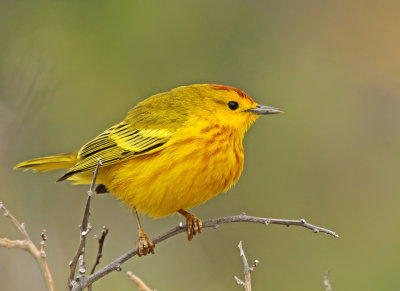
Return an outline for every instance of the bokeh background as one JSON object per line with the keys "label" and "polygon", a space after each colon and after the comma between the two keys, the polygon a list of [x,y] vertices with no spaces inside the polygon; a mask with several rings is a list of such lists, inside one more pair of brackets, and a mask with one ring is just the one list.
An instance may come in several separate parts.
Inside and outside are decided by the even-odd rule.
{"label": "bokeh background", "polygon": [[[54,182],[62,173],[35,174],[12,171],[13,165],[25,159],[75,150],[109,126],[121,120],[129,109],[148,96],[183,84],[200,83],[220,83],[242,88],[259,103],[283,108],[285,115],[261,117],[247,134],[245,141],[246,162],[242,177],[234,188],[192,211],[203,219],[237,214],[243,211],[250,215],[281,218],[305,218],[311,222],[337,231],[341,237],[337,239],[300,228],[243,224],[224,225],[217,230],[207,230],[190,244],[182,234],[156,246],[156,256],[132,259],[123,265],[123,270],[131,270],[156,290],[240,290],[233,278],[234,274],[241,277],[243,268],[237,245],[242,240],[249,260],[259,259],[262,263],[253,274],[253,289],[258,290],[324,290],[323,273],[329,269],[334,290],[394,290],[398,288],[400,264],[400,197],[399,193],[400,139],[400,3],[396,1],[240,1],[12,1],[1,0],[0,6],[0,199],[26,225],[35,242],[39,242],[41,229],[45,228],[49,237],[47,255],[59,290],[63,290],[67,282],[68,264],[78,245],[78,226],[81,220],[87,187]],[[110,195],[98,195],[93,200],[91,222],[94,228],[87,247],[88,265],[92,264],[97,247],[92,235],[100,233],[103,224],[111,229],[105,244],[102,266],[134,246],[137,234],[131,212]],[[2,290],[41,290],[45,288],[39,271],[32,258],[24,251],[0,249],[0,279]],[[122,272],[115,272],[94,285],[95,290],[137,290]],[[176,215],[161,220],[143,219],[144,228],[152,236],[167,230],[183,220]],[[7,219],[0,217],[0,237],[21,238]]]}

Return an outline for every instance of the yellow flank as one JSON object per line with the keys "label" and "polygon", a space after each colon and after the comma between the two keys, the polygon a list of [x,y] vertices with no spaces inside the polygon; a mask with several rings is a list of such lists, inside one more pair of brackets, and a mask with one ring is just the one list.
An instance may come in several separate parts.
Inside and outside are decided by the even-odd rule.
{"label": "yellow flank", "polygon": [[229,189],[239,178],[243,168],[244,156],[242,143],[245,132],[260,114],[280,113],[278,109],[257,105],[248,95],[236,88],[220,85],[204,84],[178,87],[168,92],[154,95],[135,106],[122,122],[110,128],[85,145],[77,152],[35,159],[18,164],[15,168],[33,169],[35,171],[46,171],[64,168],[70,169],[59,181],[70,179],[76,184],[90,184],[93,172],[99,157],[103,164],[99,171],[96,183],[104,185],[107,190],[130,206],[152,217],[163,217],[174,213],[181,209],[187,210],[208,200],[216,195]]}

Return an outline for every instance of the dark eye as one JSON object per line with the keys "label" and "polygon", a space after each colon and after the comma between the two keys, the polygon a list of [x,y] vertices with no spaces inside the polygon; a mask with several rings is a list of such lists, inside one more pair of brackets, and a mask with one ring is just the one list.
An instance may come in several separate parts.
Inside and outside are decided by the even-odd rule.
{"label": "dark eye", "polygon": [[239,106],[237,102],[233,101],[229,101],[228,103],[228,107],[232,110],[234,111],[234,110],[238,109]]}

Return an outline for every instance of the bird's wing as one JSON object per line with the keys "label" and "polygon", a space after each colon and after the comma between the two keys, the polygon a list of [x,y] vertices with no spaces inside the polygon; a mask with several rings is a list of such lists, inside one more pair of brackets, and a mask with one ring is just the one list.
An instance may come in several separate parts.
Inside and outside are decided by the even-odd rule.
{"label": "bird's wing", "polygon": [[83,146],[78,154],[78,158],[79,162],[74,166],[64,175],[57,181],[62,181],[79,172],[92,170],[97,166],[98,158],[100,158],[103,166],[112,164],[130,157],[153,153],[162,149],[171,137],[172,133],[166,129],[133,129],[127,122],[123,121],[105,131],[94,139]]}

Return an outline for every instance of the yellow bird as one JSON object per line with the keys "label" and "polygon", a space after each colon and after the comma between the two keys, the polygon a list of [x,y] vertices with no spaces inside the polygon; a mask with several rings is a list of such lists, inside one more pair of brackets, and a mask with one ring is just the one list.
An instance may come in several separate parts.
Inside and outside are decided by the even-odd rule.
{"label": "yellow bird", "polygon": [[141,227],[137,211],[155,218],[162,217],[178,212],[186,218],[188,227],[187,234],[190,242],[194,235],[201,232],[202,226],[201,220],[186,211],[229,189],[239,178],[243,168],[244,154],[242,142],[246,131],[260,115],[282,113],[280,109],[256,104],[244,91],[229,86],[210,84],[197,84],[175,88],[171,91],[154,95],[140,103],[131,110],[123,121],[111,127],[86,144],[78,151],[71,153],[39,158],[23,162],[17,165],[15,169],[31,169],[42,172],[64,168],[69,169],[58,181],[71,180],[75,184],[91,184],[92,172],[95,168],[100,157],[102,164],[98,173],[96,192],[101,193],[109,192],[132,208],[138,225],[139,237],[139,256],[154,252],[154,245]]}

